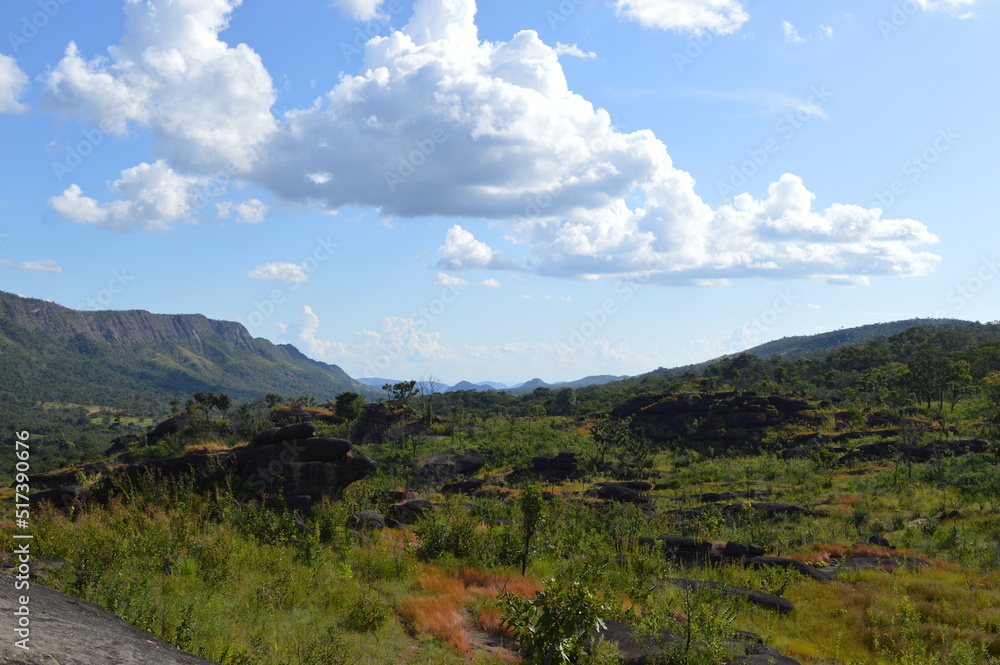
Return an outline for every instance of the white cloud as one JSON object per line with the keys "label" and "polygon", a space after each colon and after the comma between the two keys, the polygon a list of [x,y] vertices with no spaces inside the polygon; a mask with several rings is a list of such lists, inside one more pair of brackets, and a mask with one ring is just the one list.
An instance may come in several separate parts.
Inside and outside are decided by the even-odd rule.
{"label": "white cloud", "polygon": [[253,224],[257,224],[263,221],[266,217],[269,211],[268,206],[258,199],[249,199],[237,204],[228,201],[218,204],[217,208],[220,217],[227,218],[234,212],[236,213],[236,219],[238,223]]}
{"label": "white cloud", "polygon": [[486,279],[481,282],[481,285],[485,287],[498,289],[502,288],[502,284],[498,280],[492,279]]}
{"label": "white cloud", "polygon": [[917,2],[924,11],[948,11],[951,15],[961,19],[970,19],[976,16],[971,10],[974,6],[982,4],[991,0],[917,0]]}
{"label": "white cloud", "polygon": [[288,282],[307,282],[308,278],[303,267],[300,265],[286,262],[274,262],[253,268],[248,274],[249,277],[256,279],[278,280]]}
{"label": "white cloud", "polygon": [[387,369],[391,366],[402,366],[410,363],[455,361],[460,357],[452,347],[441,342],[440,333],[423,331],[426,321],[418,322],[411,318],[389,317],[382,319],[378,330],[364,330],[358,333],[356,341],[350,342],[325,341],[318,338],[319,319],[310,306],[304,306],[301,314],[298,338],[310,355],[321,360],[340,363],[348,361],[365,366],[370,370],[365,375],[375,375],[375,370]]}
{"label": "white cloud", "polygon": [[699,34],[706,31],[721,34],[729,34],[739,29],[749,18],[743,3],[737,0],[616,0],[616,5],[619,15],[638,22],[645,26],[667,30],[687,31]]}
{"label": "white cloud", "polygon": [[366,21],[370,21],[381,16],[379,10],[384,0],[334,0],[333,5],[355,20]]}
{"label": "white cloud", "polygon": [[820,25],[819,27],[822,33],[824,38],[828,38],[833,36],[834,30],[832,26]]}
{"label": "white cloud", "polygon": [[120,178],[111,184],[109,189],[120,197],[105,205],[83,195],[80,187],[73,183],[60,195],[50,198],[49,202],[56,211],[73,221],[89,223],[120,231],[137,230],[159,232],[166,231],[171,223],[195,223],[197,211],[207,205],[206,188],[210,183],[209,178],[177,174],[163,159],[151,164],[144,163],[121,172]]}
{"label": "white cloud", "polygon": [[558,42],[557,43],[555,49],[557,55],[566,55],[583,59],[593,59],[597,57],[597,54],[593,52],[583,52],[577,44],[568,45]]}
{"label": "white cloud", "polygon": [[97,122],[107,132],[125,135],[131,122],[149,128],[160,141],[174,167],[206,171],[224,169],[236,173],[245,172],[258,157],[258,152],[278,125],[270,110],[276,96],[271,78],[257,53],[243,43],[232,47],[219,39],[218,34],[227,27],[230,13],[242,4],[242,0],[128,0],[125,4],[127,32],[120,45],[109,47],[109,56],[85,60],[75,43],[70,43],[63,58],[44,78],[47,88],[40,101],[44,109]]}
{"label": "white cloud", "polygon": [[468,281],[458,277],[441,272],[440,272],[435,275],[433,282],[435,285],[448,286],[464,286],[469,284]]}
{"label": "white cloud", "polygon": [[804,43],[806,40],[800,36],[794,25],[788,21],[783,21],[782,24],[786,43],[795,43],[797,44]]}
{"label": "white cloud", "polygon": [[[384,219],[432,216],[490,220],[531,255],[526,265],[541,274],[586,279],[640,275],[663,283],[703,284],[741,277],[815,277],[839,282],[879,275],[915,275],[931,270],[938,258],[918,250],[937,239],[918,221],[883,219],[880,210],[837,204],[813,212],[813,196],[795,175],[785,175],[759,200],[747,194],[716,210],[698,196],[692,176],[675,166],[663,142],[650,131],[618,132],[607,113],[569,89],[556,49],[542,42],[536,32],[526,29],[505,42],[481,42],[475,25],[475,0],[416,0],[409,24],[392,34],[373,38],[366,44],[362,74],[345,76],[312,107],[288,111],[280,123],[269,112],[275,92],[258,56],[245,45],[230,47],[217,37],[239,0],[128,2],[128,34],[107,60],[83,61],[73,47],[49,76],[49,107],[107,122],[122,132],[130,121],[151,128],[169,158],[160,169],[173,185],[154,187],[149,205],[138,207],[139,192],[118,192],[122,199],[103,206],[74,186],[53,200],[53,206],[71,218],[117,228],[163,229],[171,221],[190,221],[195,207],[190,200],[209,164],[233,163],[238,177],[290,201],[333,212],[346,205],[377,208]],[[743,4],[734,0],[617,0],[620,14],[662,28],[730,33],[748,20]],[[447,233],[439,265],[446,270],[513,268],[497,250],[476,239],[473,232],[455,224]],[[771,102],[822,116],[822,107],[807,100],[771,95]]]}
{"label": "white cloud", "polygon": [[446,232],[445,245],[438,249],[442,257],[440,265],[452,270],[466,270],[485,269],[497,267],[501,264],[498,252],[490,248],[487,244],[477,240],[472,233],[466,230],[459,225],[455,225]]}
{"label": "white cloud", "polygon": [[29,84],[29,80],[27,76],[18,66],[15,58],[0,53],[0,113],[13,113],[25,111],[28,107],[19,101]]}
{"label": "white cloud", "polygon": [[50,259],[43,259],[29,262],[23,262],[18,265],[18,269],[29,271],[58,272],[62,272],[62,267],[57,261]]}

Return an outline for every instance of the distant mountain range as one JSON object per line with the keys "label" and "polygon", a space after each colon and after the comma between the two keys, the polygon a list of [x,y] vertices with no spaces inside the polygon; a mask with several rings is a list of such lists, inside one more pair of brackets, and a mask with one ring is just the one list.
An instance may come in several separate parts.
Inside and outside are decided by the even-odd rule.
{"label": "distant mountain range", "polygon": [[0,291],[0,394],[5,404],[47,402],[118,406],[133,404],[164,403],[174,397],[188,397],[197,392],[225,392],[235,399],[247,400],[272,392],[286,397],[302,395],[325,399],[347,390],[374,397],[382,393],[352,379],[339,367],[310,359],[290,344],[277,344],[253,336],[239,323],[211,320],[202,315],[160,315],[142,311],[77,311],[46,301],[26,298]]}
{"label": "distant mountain range", "polygon": [[[514,395],[521,395],[529,393],[538,388],[560,389],[565,388],[578,388],[598,385],[628,378],[627,376],[622,376],[600,375],[602,376],[591,376],[571,382],[558,382],[550,384],[538,378],[512,386],[494,381],[487,381],[476,383],[464,381],[451,385],[435,382],[433,386],[436,392],[444,393],[469,390],[474,391],[487,391],[492,390],[505,391]],[[394,384],[403,381],[398,379],[372,378],[359,378],[358,381],[372,387],[380,388],[386,384]]]}

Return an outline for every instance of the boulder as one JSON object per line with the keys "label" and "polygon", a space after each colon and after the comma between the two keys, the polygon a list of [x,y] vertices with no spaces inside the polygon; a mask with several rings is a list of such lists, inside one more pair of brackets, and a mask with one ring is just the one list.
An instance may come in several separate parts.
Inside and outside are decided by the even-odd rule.
{"label": "boulder", "polygon": [[483,479],[467,479],[447,484],[440,489],[441,493],[446,494],[472,494],[483,486],[487,482]]}
{"label": "boulder", "polygon": [[647,499],[641,491],[628,487],[624,484],[606,482],[586,491],[585,495],[608,501],[631,503],[646,503]]}
{"label": "boulder", "polygon": [[388,511],[390,517],[402,524],[413,524],[424,514],[434,509],[434,504],[426,500],[420,499],[416,499],[407,502],[390,506]]}
{"label": "boulder", "polygon": [[75,485],[33,493],[28,496],[29,502],[33,505],[37,505],[44,502],[52,503],[56,508],[68,509],[89,497],[91,491],[83,486]]}
{"label": "boulder", "polygon": [[255,435],[251,441],[251,445],[259,447],[271,445],[289,441],[293,441],[301,439],[307,439],[315,437],[318,431],[317,426],[311,422],[303,422],[281,427],[275,427],[267,429]]}
{"label": "boulder", "polygon": [[21,607],[20,596],[29,595],[32,630],[28,643],[29,651],[14,646],[15,638],[13,630],[8,630],[9,635],[0,642],[0,662],[15,665],[48,665],[54,663],[65,665],[119,665],[123,663],[154,663],[158,665],[216,665],[210,661],[179,650],[115,616],[99,605],[74,598],[35,583],[31,583],[30,592],[15,589],[15,576],[0,572],[0,614],[10,618]]}
{"label": "boulder", "polygon": [[422,467],[416,470],[415,475],[416,480],[426,483],[438,482],[454,478],[473,475],[481,469],[485,463],[485,456],[478,454],[464,454],[443,458],[436,458],[429,461]]}
{"label": "boulder", "polygon": [[177,433],[189,427],[193,422],[190,416],[182,414],[170,418],[158,424],[152,431],[147,434],[147,439],[152,441],[167,435]]}
{"label": "boulder", "polygon": [[386,519],[380,513],[370,510],[363,510],[349,516],[346,521],[346,527],[357,531],[374,530],[382,530],[386,525]]}

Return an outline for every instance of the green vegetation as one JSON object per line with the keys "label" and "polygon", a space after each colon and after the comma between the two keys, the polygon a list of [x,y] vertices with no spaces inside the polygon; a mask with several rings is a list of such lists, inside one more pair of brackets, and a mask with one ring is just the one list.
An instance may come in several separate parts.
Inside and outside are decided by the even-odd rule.
{"label": "green vegetation", "polygon": [[[283,399],[278,392],[251,401],[218,389],[198,391],[186,405],[159,406],[161,414],[186,412],[194,417],[186,430],[130,452],[135,457],[183,453],[193,447],[235,447],[278,420],[287,422],[306,412],[320,424],[320,436],[351,438],[355,453],[378,462],[378,471],[349,486],[342,501],[322,500],[307,516],[281,509],[281,497],[257,496],[247,503],[248,488],[218,471],[213,481],[189,477],[127,484],[111,503],[87,502],[68,512],[47,508],[34,511],[35,554],[65,558],[65,567],[44,573],[43,583],[86,600],[94,601],[171,643],[222,664],[515,663],[515,645],[529,662],[604,665],[615,662],[608,641],[593,641],[591,630],[613,620],[634,627],[634,638],[663,654],[663,663],[706,665],[728,662],[737,631],[753,631],[769,646],[807,665],[833,659],[849,665],[991,665],[1000,662],[1000,465],[996,456],[1000,413],[1000,332],[998,326],[923,327],[813,354],[763,358],[747,354],[722,359],[698,370],[665,371],[608,385],[553,391],[544,387],[519,397],[500,392],[420,393],[411,382],[392,385],[392,400],[366,405],[359,393]],[[655,438],[609,412],[636,397],[677,392],[774,393],[811,399],[807,417],[764,427],[754,445],[708,446],[700,437],[711,417],[690,421],[676,436]],[[655,538],[670,536],[764,547],[767,553],[821,570],[836,561],[841,567],[831,582],[815,578],[792,567],[747,567],[731,560],[684,561],[666,554]],[[138,431],[149,423],[138,414],[55,401],[44,417],[72,411],[80,420],[74,427],[94,438],[72,440],[76,449],[41,448],[53,460],[80,461],[81,444],[92,453],[120,431]],[[414,525],[355,532],[346,518],[362,509],[389,510],[388,491],[414,490],[437,505]],[[441,494],[443,483],[419,472],[429,462],[452,454],[481,453],[486,465],[475,474],[484,483],[468,497]],[[884,440],[887,428],[898,443],[895,453],[838,463],[842,454],[828,441],[785,458],[791,447],[844,434],[852,435],[836,444],[850,451]],[[602,502],[587,494],[598,482],[648,479],[636,501]],[[733,587],[779,595],[795,605],[795,611],[779,613],[724,590]],[[981,437],[990,443],[974,452],[948,448],[954,441]],[[576,470],[561,475],[548,468],[549,460],[574,458]],[[921,460],[905,454],[904,447],[939,446]],[[802,510],[767,511],[758,502],[789,504]],[[0,548],[10,551],[11,529],[0,531]],[[761,419],[778,419],[774,407],[760,407]]]}

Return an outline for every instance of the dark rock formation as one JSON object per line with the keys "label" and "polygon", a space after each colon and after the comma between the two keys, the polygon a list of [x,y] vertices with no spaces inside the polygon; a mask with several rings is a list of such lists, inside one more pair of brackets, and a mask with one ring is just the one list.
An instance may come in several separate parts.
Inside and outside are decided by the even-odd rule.
{"label": "dark rock formation", "polygon": [[106,450],[104,454],[110,457],[126,450],[133,445],[144,440],[144,436],[137,434],[126,434],[115,438],[111,442],[112,445]]}
{"label": "dark rock formation", "polygon": [[[789,613],[795,610],[794,605],[785,598],[775,595],[710,581],[691,580],[680,578],[667,578],[666,581],[677,586],[695,590],[702,589],[711,589],[725,595],[744,598],[751,603],[781,613]],[[763,642],[759,637],[752,641]]]}
{"label": "dark rock formation", "polygon": [[68,509],[89,497],[90,492],[87,488],[77,485],[72,485],[67,487],[37,492],[29,495],[29,502],[33,505],[37,505],[43,502],[48,502],[53,504],[56,508]]}
{"label": "dark rock formation", "polygon": [[0,573],[0,614],[12,618],[21,606],[20,596],[28,595],[31,624],[27,650],[16,647],[14,643],[21,638],[10,628],[5,639],[0,642],[0,662],[16,665],[48,665],[55,662],[64,665],[120,665],[124,663],[154,663],[158,665],[214,665],[212,662],[174,648],[150,634],[118,618],[99,605],[79,600],[34,583],[26,590],[15,590],[15,578],[7,573]]}
{"label": "dark rock formation", "polygon": [[[648,502],[647,492],[652,489],[652,485],[648,483],[627,483],[603,482],[585,492],[587,496],[609,501],[629,503],[643,504]],[[640,486],[642,489],[635,488]]]}
{"label": "dark rock formation", "polygon": [[386,520],[380,513],[370,510],[363,510],[349,516],[346,521],[346,527],[357,531],[374,530],[382,530],[386,525]]}
{"label": "dark rock formation", "polygon": [[304,422],[289,425],[282,427],[275,427],[267,429],[255,435],[251,441],[251,446],[266,446],[284,442],[315,437],[318,431],[317,426],[311,422]]}
{"label": "dark rock formation", "polygon": [[746,565],[757,568],[770,567],[779,567],[790,568],[809,578],[822,582],[830,582],[833,578],[833,573],[829,571],[817,569],[799,560],[783,557],[757,556],[746,560]]}
{"label": "dark rock formation", "polygon": [[436,458],[429,461],[422,467],[416,470],[415,477],[418,482],[428,483],[445,481],[449,479],[472,475],[479,471],[485,463],[485,456],[478,454],[465,454],[442,458]]}
{"label": "dark rock formation", "polygon": [[191,417],[181,414],[170,418],[158,424],[152,431],[147,434],[148,441],[154,441],[164,436],[180,432],[190,426],[192,422]]}
{"label": "dark rock formation", "polygon": [[289,495],[308,495],[315,500],[323,496],[341,497],[344,489],[352,483],[364,478],[378,467],[368,458],[350,456],[351,444],[347,440],[322,438],[308,438],[276,444],[244,447],[213,454],[190,454],[177,458],[150,460],[130,465],[118,470],[107,479],[103,492],[112,491],[115,477],[122,476],[134,481],[151,474],[169,478],[184,473],[210,474],[219,471],[232,471],[243,478],[256,492]]}
{"label": "dark rock formation", "polygon": [[441,493],[446,494],[472,494],[481,488],[487,482],[483,479],[466,479],[464,480],[447,484],[440,489]]}
{"label": "dark rock formation", "polygon": [[434,504],[422,499],[416,499],[405,503],[393,505],[389,507],[389,516],[403,524],[414,524],[420,517],[434,508]]}

